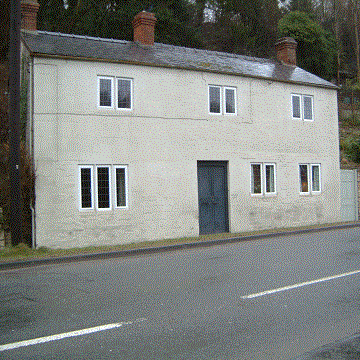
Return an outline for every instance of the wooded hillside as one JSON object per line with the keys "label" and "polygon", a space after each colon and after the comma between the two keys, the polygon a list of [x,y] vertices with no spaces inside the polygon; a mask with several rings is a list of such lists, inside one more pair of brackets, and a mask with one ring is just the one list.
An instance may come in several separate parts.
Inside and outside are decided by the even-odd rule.
{"label": "wooded hillside", "polygon": [[[38,29],[43,30],[128,40],[132,40],[132,21],[135,14],[145,9],[154,12],[158,20],[156,28],[155,41],[164,43],[222,51],[261,57],[274,57],[274,41],[280,36],[293,36],[298,42],[298,62],[299,66],[328,80],[338,80],[342,77],[359,77],[360,72],[359,49],[359,0],[183,0],[38,0],[40,5],[38,17]],[[0,26],[0,54],[3,59],[7,56],[8,42],[8,5],[10,0],[1,0],[1,7],[3,14]]]}

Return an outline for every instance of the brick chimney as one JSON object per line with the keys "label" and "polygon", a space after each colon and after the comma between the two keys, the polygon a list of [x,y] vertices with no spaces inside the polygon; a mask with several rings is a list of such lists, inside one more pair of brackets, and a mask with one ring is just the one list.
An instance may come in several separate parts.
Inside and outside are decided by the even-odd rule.
{"label": "brick chimney", "polygon": [[133,21],[134,37],[134,41],[139,43],[143,45],[154,46],[154,31],[156,20],[154,13],[146,12],[147,11],[142,11],[135,16]]}
{"label": "brick chimney", "polygon": [[287,65],[296,66],[296,51],[297,43],[293,38],[289,37],[283,37],[278,40],[275,44],[275,46],[277,54],[277,59],[283,63]]}
{"label": "brick chimney", "polygon": [[37,14],[39,7],[38,1],[36,0],[21,0],[21,28],[23,29],[35,31],[37,30]]}

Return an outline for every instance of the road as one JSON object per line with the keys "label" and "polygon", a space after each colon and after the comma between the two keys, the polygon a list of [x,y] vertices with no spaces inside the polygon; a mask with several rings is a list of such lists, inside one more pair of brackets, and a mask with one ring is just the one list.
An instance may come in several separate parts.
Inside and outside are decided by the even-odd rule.
{"label": "road", "polygon": [[124,258],[86,261],[68,264],[46,265],[0,272],[0,359],[208,359],[290,359],[312,349],[360,331],[360,246],[359,227],[323,232],[277,237],[254,241]]}

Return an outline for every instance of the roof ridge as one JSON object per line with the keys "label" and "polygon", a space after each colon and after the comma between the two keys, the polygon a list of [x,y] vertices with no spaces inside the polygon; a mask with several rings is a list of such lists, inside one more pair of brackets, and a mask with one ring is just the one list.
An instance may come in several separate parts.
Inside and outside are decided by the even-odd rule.
{"label": "roof ridge", "polygon": [[213,50],[195,48],[191,48],[189,47],[170,44],[160,43],[155,43],[155,45],[163,46],[168,47],[173,47],[179,49],[183,49],[187,51],[200,52],[207,52],[205,53],[216,55],[220,57],[225,58],[223,57],[230,58],[238,59],[240,58],[248,61],[261,62],[273,62],[273,59],[269,58],[264,58],[234,53],[224,52]]}
{"label": "roof ridge", "polygon": [[37,32],[41,34],[57,36],[63,37],[74,38],[85,39],[110,42],[119,43],[125,43],[123,44],[129,43],[129,41],[117,39],[110,38],[106,38],[96,37],[85,35],[69,34],[57,32],[53,32],[38,30]]}

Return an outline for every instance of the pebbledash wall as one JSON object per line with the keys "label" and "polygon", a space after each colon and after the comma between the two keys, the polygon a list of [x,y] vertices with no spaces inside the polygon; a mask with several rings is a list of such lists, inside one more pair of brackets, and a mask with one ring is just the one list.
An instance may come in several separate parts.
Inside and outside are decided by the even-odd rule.
{"label": "pebbledash wall", "polygon": [[[37,171],[36,192],[36,245],[62,248],[93,245],[114,244],[199,235],[199,213],[197,160],[219,160],[228,162],[228,199],[230,232],[335,222],[340,220],[340,186],[336,89],[299,85],[254,78],[195,71],[115,63],[44,58],[34,56],[32,67],[33,74],[32,125],[34,158]],[[80,210],[79,165],[126,165],[128,170],[128,207],[108,210]],[[126,77],[133,79],[133,111],[98,108],[98,76]],[[237,87],[237,115],[210,115],[208,109],[208,84]],[[251,196],[250,169],[252,162],[276,163],[276,195]],[[321,192],[317,194],[300,195],[299,163],[321,164]],[[314,99],[314,121],[292,120],[291,93],[312,95]]]}

